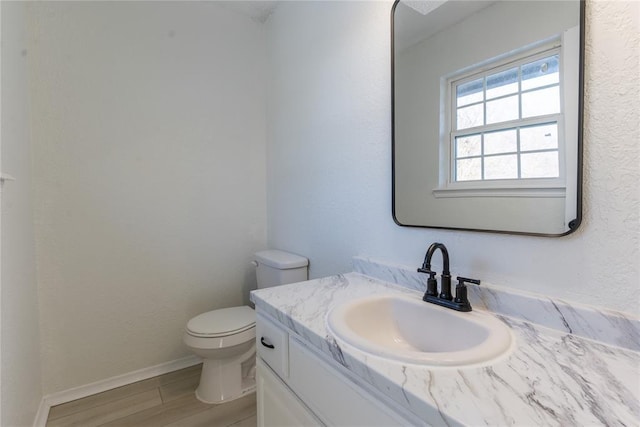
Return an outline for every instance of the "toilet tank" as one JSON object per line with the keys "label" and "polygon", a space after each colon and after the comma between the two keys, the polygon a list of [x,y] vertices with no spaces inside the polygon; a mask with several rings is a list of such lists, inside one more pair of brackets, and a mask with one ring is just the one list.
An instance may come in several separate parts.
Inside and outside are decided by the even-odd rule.
{"label": "toilet tank", "polygon": [[266,250],[255,253],[257,283],[257,288],[265,288],[280,285],[308,280],[308,259],[298,255],[278,250]]}

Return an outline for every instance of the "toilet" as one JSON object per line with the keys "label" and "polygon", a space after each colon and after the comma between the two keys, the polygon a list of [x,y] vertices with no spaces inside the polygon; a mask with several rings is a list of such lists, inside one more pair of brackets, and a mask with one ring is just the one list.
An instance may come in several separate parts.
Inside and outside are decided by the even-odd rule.
{"label": "toilet", "polygon": [[[233,400],[255,391],[255,312],[250,306],[242,306],[213,310],[194,317],[187,324],[182,340],[190,350],[203,359],[203,366],[199,385],[195,393],[197,398],[204,403],[213,403],[217,404]],[[308,258],[278,250],[264,250],[256,253],[253,264],[256,266],[257,288],[264,288],[308,280]]]}

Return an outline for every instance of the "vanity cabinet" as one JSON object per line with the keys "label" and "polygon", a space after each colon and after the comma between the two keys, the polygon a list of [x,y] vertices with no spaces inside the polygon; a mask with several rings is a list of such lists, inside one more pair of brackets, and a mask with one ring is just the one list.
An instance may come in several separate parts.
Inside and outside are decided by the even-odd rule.
{"label": "vanity cabinet", "polygon": [[323,425],[311,412],[262,360],[258,358],[256,374],[258,426],[289,427]]}
{"label": "vanity cabinet", "polygon": [[258,312],[256,329],[257,351],[257,382],[258,426],[300,426],[317,425],[340,426],[383,426],[426,425],[413,415],[405,413],[393,408],[391,402],[384,402],[371,391],[357,385],[322,355],[311,349],[294,333],[278,325],[263,314]]}

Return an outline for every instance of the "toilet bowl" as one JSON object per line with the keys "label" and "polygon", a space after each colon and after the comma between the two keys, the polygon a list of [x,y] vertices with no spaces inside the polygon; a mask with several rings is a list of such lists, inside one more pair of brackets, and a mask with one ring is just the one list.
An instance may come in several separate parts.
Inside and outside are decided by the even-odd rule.
{"label": "toilet bowl", "polygon": [[[255,391],[255,355],[256,351],[255,312],[250,306],[240,306],[213,310],[199,315],[189,320],[183,335],[183,342],[190,350],[203,359],[203,366],[199,385],[195,394],[201,402],[217,404],[230,401],[244,396]],[[308,276],[308,260],[300,256],[277,250],[269,250],[256,253],[254,264],[257,268],[257,288],[262,288],[307,280]]]}
{"label": "toilet bowl", "polygon": [[207,403],[219,403],[232,400],[240,397],[255,390],[255,378],[253,374],[255,363],[255,311],[247,306],[241,306],[210,311],[195,317],[189,321],[185,330],[183,341],[187,347],[203,360],[203,365],[200,382],[196,392],[196,397],[201,401]]}

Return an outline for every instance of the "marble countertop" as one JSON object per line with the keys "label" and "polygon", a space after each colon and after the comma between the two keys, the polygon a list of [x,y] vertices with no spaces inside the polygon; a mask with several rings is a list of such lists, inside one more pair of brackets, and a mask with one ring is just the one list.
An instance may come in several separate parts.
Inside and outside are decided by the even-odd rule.
{"label": "marble countertop", "polygon": [[490,366],[454,369],[428,368],[417,365],[399,363],[368,355],[355,349],[341,348],[326,329],[326,315],[337,304],[371,295],[396,294],[422,295],[419,291],[354,272],[300,283],[253,291],[251,297],[258,310],[269,315],[299,335],[309,345],[349,370],[355,379],[380,391],[390,399],[431,425],[581,425],[640,425],[640,352],[606,344],[503,314],[494,314],[512,328],[516,342],[515,351]]}

